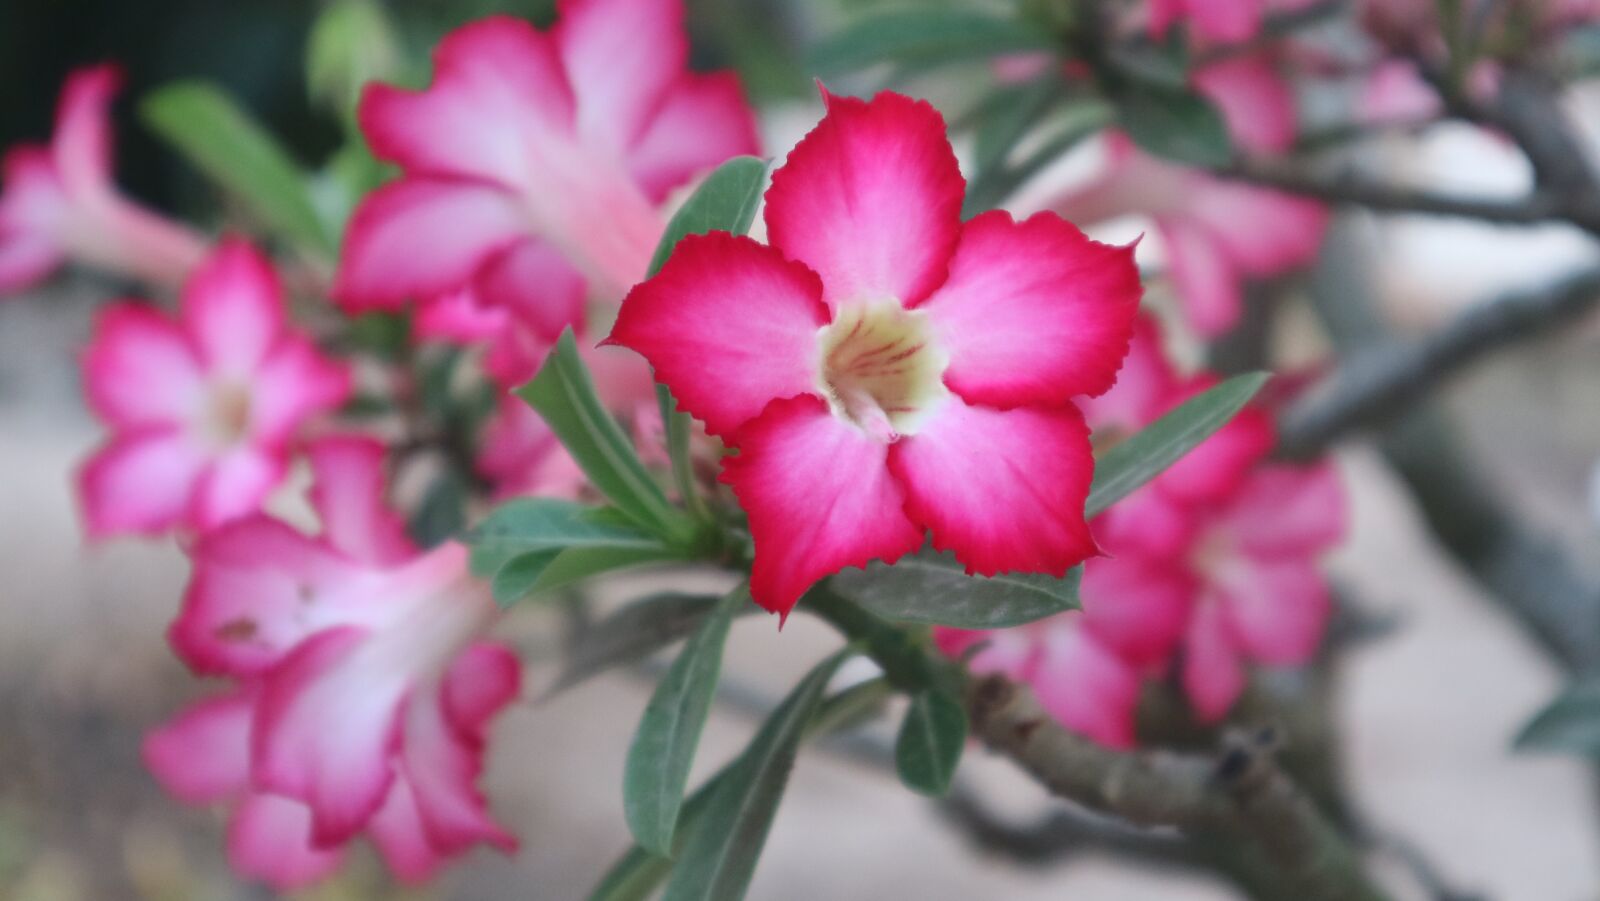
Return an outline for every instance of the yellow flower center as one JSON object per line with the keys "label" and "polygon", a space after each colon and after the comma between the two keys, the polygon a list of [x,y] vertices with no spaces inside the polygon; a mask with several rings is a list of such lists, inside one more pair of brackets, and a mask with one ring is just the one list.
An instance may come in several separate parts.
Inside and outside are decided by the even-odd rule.
{"label": "yellow flower center", "polygon": [[913,433],[948,394],[941,377],[950,360],[933,339],[933,332],[924,313],[906,309],[891,299],[852,305],[841,310],[834,321],[818,331],[819,373],[818,390],[826,397],[834,414],[851,422],[878,440],[889,442]]}

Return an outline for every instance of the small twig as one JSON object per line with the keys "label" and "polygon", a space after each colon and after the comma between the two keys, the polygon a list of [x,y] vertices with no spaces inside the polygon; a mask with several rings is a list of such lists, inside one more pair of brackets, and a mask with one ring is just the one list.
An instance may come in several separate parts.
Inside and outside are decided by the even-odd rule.
{"label": "small twig", "polygon": [[1402,412],[1453,375],[1492,352],[1537,335],[1549,333],[1592,311],[1600,300],[1600,266],[1534,289],[1508,294],[1470,309],[1431,335],[1418,341],[1358,345],[1327,381],[1328,386],[1289,411],[1282,421],[1281,452],[1288,456],[1311,456],[1323,450],[1333,441],[1359,428],[1377,425]]}

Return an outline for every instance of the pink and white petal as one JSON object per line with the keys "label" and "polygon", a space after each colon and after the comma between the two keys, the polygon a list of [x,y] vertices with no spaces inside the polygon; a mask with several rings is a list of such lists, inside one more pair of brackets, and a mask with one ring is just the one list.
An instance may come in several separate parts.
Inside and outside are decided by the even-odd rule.
{"label": "pink and white petal", "polygon": [[418,337],[465,345],[475,344],[497,336],[510,324],[510,314],[503,307],[488,305],[474,288],[468,287],[445,292],[422,300],[418,303],[413,322],[413,327]]}
{"label": "pink and white petal", "polygon": [[770,244],[821,275],[825,301],[835,310],[849,304],[894,298],[909,306],[922,302],[943,280],[960,232],[960,213],[965,187],[942,117],[929,103],[882,91],[870,101],[823,94],[828,109],[820,123],[798,143],[772,177],[764,213]]}
{"label": "pink and white petal", "polygon": [[1239,653],[1224,611],[1215,599],[1202,599],[1195,607],[1184,642],[1180,678],[1191,705],[1199,720],[1207,723],[1216,722],[1224,716],[1244,689],[1245,675]]}
{"label": "pink and white petal", "polygon": [[1188,0],[1188,9],[1196,34],[1205,41],[1216,44],[1229,44],[1238,43],[1254,37],[1261,27],[1263,0]]}
{"label": "pink and white petal", "polygon": [[184,431],[155,426],[118,435],[95,453],[79,472],[79,494],[89,536],[96,539],[120,533],[153,535],[186,523],[199,480],[209,462],[206,454]]}
{"label": "pink and white petal", "polygon": [[1163,412],[1179,382],[1178,377],[1167,355],[1160,327],[1153,317],[1142,315],[1136,319],[1127,355],[1124,359],[1111,389],[1097,396],[1080,398],[1077,402],[1091,428],[1096,448],[1107,448],[1141,429]]}
{"label": "pink and white petal", "polygon": [[37,145],[21,145],[12,148],[0,157],[0,173],[4,180],[4,191],[0,195],[0,234],[29,233],[39,237],[49,237],[58,244],[63,240],[62,225],[72,212],[72,204],[66,196],[53,162],[49,148]]}
{"label": "pink and white petal", "polygon": [[395,780],[390,758],[400,745],[403,701],[411,687],[404,668],[385,663],[379,643],[360,627],[337,627],[320,632],[300,644],[265,681],[253,725],[252,782],[263,789],[299,800],[311,807],[313,843],[319,846],[338,845],[361,831],[382,804]]}
{"label": "pink and white petal", "polygon": [[1267,155],[1286,152],[1294,145],[1298,129],[1295,97],[1288,84],[1278,71],[1270,53],[1241,54],[1207,65],[1195,72],[1193,77],[1196,88],[1220,109],[1235,145],[1250,153]]}
{"label": "pink and white petal", "polygon": [[230,819],[227,839],[229,863],[238,874],[248,879],[257,880],[282,893],[311,886],[333,874],[343,862],[343,849],[338,847],[321,848],[313,844],[311,835],[312,819],[310,810],[304,804],[290,799],[253,791],[244,797]]}
{"label": "pink and white petal", "polygon": [[185,804],[204,805],[232,799],[247,789],[249,774],[249,733],[254,701],[254,691],[246,688],[206,698],[192,704],[170,720],[145,736],[141,748],[144,763],[166,792]]}
{"label": "pink and white petal", "polygon": [[1135,670],[1112,650],[1100,642],[1086,626],[1086,617],[1076,612],[1067,612],[1049,621],[1043,637],[1037,666],[1030,681],[1042,706],[1067,728],[1111,748],[1131,748],[1135,742],[1135,714],[1139,693],[1139,677]]}
{"label": "pink and white petal", "polygon": [[189,513],[189,522],[198,530],[205,531],[259,511],[262,504],[287,473],[286,457],[254,446],[244,445],[228,451],[210,461],[196,482]]}
{"label": "pink and white petal", "polygon": [[436,686],[432,691],[420,690],[407,705],[404,729],[404,746],[399,760],[430,845],[443,854],[458,854],[483,841],[510,853],[516,849],[518,841],[489,815],[486,800],[475,784],[482,770],[483,739],[480,733],[462,733],[449,722],[444,711],[440,688]]}
{"label": "pink and white petal", "polygon": [[656,378],[670,388],[683,409],[705,422],[708,432],[724,438],[761,412],[771,400],[814,391],[817,377],[817,333],[830,319],[820,300],[821,287],[816,276],[802,265],[784,259],[777,250],[742,236],[713,233],[683,238],[661,272],[628,293],[606,344],[619,344],[640,353],[654,368]]}
{"label": "pink and white petal", "polygon": [[167,633],[175,651],[197,674],[249,677],[265,673],[308,636],[330,626],[375,621],[391,599],[371,590],[371,577],[316,541],[278,521],[260,515],[233,523],[203,535],[193,548],[194,570],[179,614]]}
{"label": "pink and white petal", "polygon": [[465,287],[484,263],[526,236],[530,226],[511,195],[489,184],[424,178],[406,178],[384,186],[370,194],[357,209],[346,232],[332,294],[348,311],[400,308],[406,301],[435,295]]}
{"label": "pink and white petal", "polygon": [[1307,264],[1314,259],[1321,245],[1328,219],[1327,208],[1318,202],[1249,185],[1206,178],[1194,180],[1189,214],[1228,255],[1243,273],[1259,277],[1275,275]]}
{"label": "pink and white petal", "polygon": [[1215,337],[1225,333],[1235,325],[1242,311],[1242,288],[1239,275],[1225,248],[1204,228],[1186,220],[1175,217],[1166,217],[1159,221],[1172,282],[1189,325],[1203,337]]}
{"label": "pink and white petal", "polygon": [[[1154,483],[1164,493],[1183,502],[1196,503],[1221,502],[1234,493],[1256,465],[1268,455],[1276,444],[1276,428],[1270,415],[1261,409],[1250,406],[1158,476]],[[1214,379],[1203,379],[1196,382],[1193,389],[1184,393],[1191,395],[1212,386]]]}
{"label": "pink and white petal", "polygon": [[1157,39],[1164,39],[1171,27],[1187,14],[1187,0],[1148,0],[1147,6],[1148,28],[1151,36]]}
{"label": "pink and white petal", "polygon": [[21,292],[44,280],[64,262],[64,256],[54,240],[46,236],[19,230],[8,232],[0,229],[0,296]]}
{"label": "pink and white petal", "polygon": [[542,340],[553,343],[568,326],[581,331],[584,322],[587,287],[583,278],[552,245],[541,241],[525,240],[512,245],[493,258],[479,271],[474,282],[477,292],[487,304],[506,310],[521,324]]}
{"label": "pink and white petal", "polygon": [[1167,660],[1185,633],[1196,588],[1192,577],[1178,560],[1129,556],[1090,560],[1086,565],[1081,592],[1085,626],[1103,643],[1114,650],[1131,665],[1140,668],[1156,667]]}
{"label": "pink and white petal", "polygon": [[1155,559],[1180,557],[1185,554],[1196,537],[1201,521],[1200,512],[1151,486],[1145,486],[1121,501],[1093,520],[1092,529],[1098,543],[1112,556],[1141,556]]}
{"label": "pink and white petal", "polygon": [[270,262],[246,242],[236,239],[225,240],[198,268],[184,285],[181,298],[181,318],[204,365],[211,371],[238,375],[253,374],[285,329],[281,284]]}
{"label": "pink and white petal", "polygon": [[251,379],[250,421],[248,431],[253,441],[275,448],[288,444],[305,420],[317,414],[335,410],[349,397],[352,387],[352,373],[344,363],[325,357],[312,341],[297,335],[279,341]]}
{"label": "pink and white petal", "polygon": [[1253,472],[1231,504],[1224,512],[1221,525],[1236,545],[1251,556],[1312,558],[1335,547],[1345,536],[1347,525],[1347,499],[1337,467],[1330,461],[1307,466],[1278,465],[1264,466]]}
{"label": "pink and white petal", "polygon": [[819,579],[848,566],[863,566],[876,558],[890,563],[921,545],[923,532],[905,514],[905,493],[886,467],[886,448],[859,429],[832,416],[823,400],[809,394],[772,402],[761,415],[744,426],[735,439],[740,454],[724,458],[722,481],[730,485],[748,514],[755,552],[750,589],[756,603],[785,617],[803,593]]}
{"label": "pink and white petal", "polygon": [[643,134],[687,62],[688,48],[682,0],[562,0],[553,34],[576,100],[578,134],[621,157]]}
{"label": "pink and white petal", "polygon": [[128,427],[185,423],[200,414],[206,401],[206,378],[193,347],[184,330],[151,308],[121,302],[102,309],[95,317],[93,335],[82,359],[88,402],[98,415],[113,425]]}
{"label": "pink and white petal", "polygon": [[112,99],[122,86],[123,75],[115,64],[101,64],[74,70],[66,80],[58,106],[51,148],[54,167],[67,191],[79,195],[102,195],[111,190],[111,142],[109,109]]}
{"label": "pink and white petal", "polygon": [[906,511],[912,521],[929,528],[935,548],[954,551],[969,572],[991,576],[1002,571],[1046,572],[1059,576],[1098,551],[1082,514],[1094,468],[1086,425],[1074,406],[1047,409],[1027,407],[1006,411],[968,405],[952,395],[912,434],[889,446],[887,467],[906,494]]}
{"label": "pink and white petal", "polygon": [[321,439],[307,449],[313,476],[310,498],[321,522],[323,538],[330,547],[360,562],[382,566],[398,564],[417,555],[418,549],[407,535],[404,521],[386,502],[386,448],[382,442],[370,437],[343,436]]}
{"label": "pink and white petal", "polygon": [[1259,560],[1240,558],[1223,565],[1214,576],[1216,593],[1239,649],[1253,659],[1269,665],[1292,666],[1310,662],[1322,640],[1331,611],[1331,602],[1326,580],[1313,560]]}
{"label": "pink and white petal", "polygon": [[1104,393],[1111,387],[1128,349],[1141,296],[1141,284],[1132,246],[1116,247],[1095,242],[1053,213],[1041,213],[1019,223],[1003,210],[981,214],[966,224],[949,265],[949,279],[919,307],[930,319],[950,363],[943,376],[947,385],[969,403],[1003,407],[1063,404],[1076,395]]}
{"label": "pink and white petal", "polygon": [[687,73],[681,75],[664,98],[651,123],[629,152],[628,164],[631,175],[653,202],[661,202],[670,191],[733,156],[758,154],[760,145],[753,116],[736,75],[729,72]]}
{"label": "pink and white petal", "polygon": [[1038,656],[1038,642],[1033,630],[1018,628],[995,630],[967,630],[936,626],[932,634],[936,645],[946,655],[956,658],[967,658],[968,669],[977,674],[1000,674],[1017,681],[1025,681],[1030,678]]}
{"label": "pink and white petal", "polygon": [[506,646],[489,642],[478,642],[468,647],[450,666],[440,689],[444,713],[454,728],[464,735],[481,736],[489,720],[508,704],[517,698],[521,690],[521,662],[516,653]]}
{"label": "pink and white petal", "polygon": [[446,862],[445,855],[433,845],[426,832],[412,789],[404,778],[397,778],[383,805],[368,823],[368,834],[399,882],[415,886],[429,881]]}
{"label": "pink and white petal", "polygon": [[552,141],[570,141],[575,104],[554,40],[520,19],[499,14],[467,24],[444,36],[434,52],[434,78],[430,87],[419,93],[376,83],[366,88],[358,109],[359,123],[376,156],[405,168],[408,176],[432,175],[492,181],[508,187],[523,187],[533,178],[538,148]]}

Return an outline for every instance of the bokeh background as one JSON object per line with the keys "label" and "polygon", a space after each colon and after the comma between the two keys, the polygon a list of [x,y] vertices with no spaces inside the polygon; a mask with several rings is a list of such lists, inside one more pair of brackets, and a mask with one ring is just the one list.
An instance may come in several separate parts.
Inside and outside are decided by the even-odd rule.
{"label": "bokeh background", "polygon": [[[0,897],[9,901],[91,901],[264,898],[270,894],[235,881],[223,863],[221,817],[169,802],[139,764],[138,739],[199,689],[167,651],[161,632],[177,605],[186,569],[178,549],[160,542],[85,545],[70,490],[72,469],[98,438],[80,399],[77,359],[93,309],[122,286],[75,273],[0,306]],[[1454,884],[1494,899],[1600,899],[1600,790],[1581,761],[1512,753],[1511,737],[1561,686],[1558,671],[1436,544],[1405,491],[1371,446],[1356,441],[1338,454],[1354,498],[1353,536],[1332,567],[1343,592],[1362,610],[1367,633],[1335,674],[1342,758],[1369,829],[1405,836]],[[110,58],[125,65],[130,85],[116,111],[118,180],[131,193],[160,208],[214,218],[215,195],[135,121],[134,104],[142,91],[183,76],[222,82],[304,161],[320,160],[338,144],[338,126],[308,103],[302,51],[317,4],[300,0],[149,0],[0,0],[0,147],[47,136],[58,84],[71,67]],[[1229,899],[1228,887],[1096,850],[1028,863],[989,852],[846,745],[805,752],[751,891],[755,899]],[[651,684],[639,674],[610,674],[550,700],[537,700],[562,621],[556,611],[522,610],[504,633],[534,660],[526,700],[501,720],[486,783],[496,811],[525,841],[513,859],[481,851],[426,890],[397,890],[370,855],[308,898],[580,899],[626,842],[619,785],[627,743]],[[1593,472],[1600,453],[1600,329],[1593,323],[1510,350],[1451,384],[1441,397],[1493,493],[1600,579],[1600,534]],[[1314,284],[1331,291],[1369,290],[1391,320],[1420,331],[1494,288],[1584,262],[1586,243],[1559,227],[1532,231],[1344,215]],[[762,117],[768,151],[781,152],[821,113],[804,63],[806,46],[863,3],[760,0],[690,0],[696,66],[738,68]],[[1526,183],[1525,165],[1493,137],[1444,126],[1419,141],[1373,148],[1374,163],[1419,182],[1494,194]],[[774,697],[826,646],[826,635],[800,617],[779,636],[766,618],[749,618],[730,642],[729,678],[755,700]],[[411,51],[420,52],[452,24],[495,10],[548,20],[551,2],[418,2],[390,4]],[[1048,810],[1048,801],[1007,767],[975,750],[963,761],[963,775],[1004,821],[1025,826]],[[706,769],[732,754],[754,728],[736,702],[716,715],[704,746]],[[1286,358],[1311,359],[1324,350],[1307,317],[1288,316],[1278,339]],[[1391,866],[1404,897],[1430,897],[1393,848]],[[1580,125],[1600,127],[1600,95],[1575,98]],[[960,77],[948,75],[929,92],[959,103]],[[638,578],[606,587],[615,598],[640,591]]]}

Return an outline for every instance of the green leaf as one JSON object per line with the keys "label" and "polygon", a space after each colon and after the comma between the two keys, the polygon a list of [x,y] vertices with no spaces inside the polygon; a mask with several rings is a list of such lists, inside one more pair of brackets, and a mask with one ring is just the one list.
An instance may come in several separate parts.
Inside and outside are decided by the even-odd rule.
{"label": "green leaf", "polygon": [[402,57],[393,24],[382,5],[374,0],[333,0],[315,19],[310,29],[306,53],[306,83],[311,100],[325,104],[354,125],[354,111],[364,85],[373,80],[392,78],[400,68]]}
{"label": "green leaf", "polygon": [[1206,166],[1223,166],[1231,160],[1233,152],[1225,121],[1211,103],[1192,91],[1151,81],[1134,83],[1117,95],[1118,118],[1122,127],[1135,142],[1150,153],[1186,164]]}
{"label": "green leaf", "polygon": [[930,690],[920,692],[913,697],[901,725],[895,747],[895,757],[898,774],[903,784],[919,793],[940,798],[948,792],[966,740],[968,725],[966,713],[961,704],[945,693]]}
{"label": "green leaf", "polygon": [[1548,751],[1600,756],[1600,678],[1591,678],[1571,686],[1532,719],[1517,736],[1515,744],[1518,749]]}
{"label": "green leaf", "polygon": [[744,235],[753,223],[766,178],[767,161],[753,156],[738,156],[724,162],[711,173],[670,220],[656,249],[648,271],[649,276],[657,275],[677,244],[684,236],[705,234],[714,231],[725,231],[735,235]]}
{"label": "green leaf", "polygon": [[547,691],[547,695],[572,687],[610,668],[634,663],[694,632],[717,605],[718,597],[674,592],[660,592],[643,597],[620,608],[602,620],[581,631],[567,649],[562,668]]}
{"label": "green leaf", "polygon": [[653,693],[631,743],[626,763],[623,790],[626,821],[640,846],[654,853],[669,857],[692,762],[709,713],[720,673],[723,652],[735,608],[748,598],[743,587],[724,598],[686,645]]}
{"label": "green leaf", "polygon": [[331,255],[337,249],[318,215],[302,171],[275,138],[230,97],[215,86],[201,82],[180,82],[158,89],[140,104],[141,120],[219,186],[238,199],[257,220],[285,238],[306,247]]}
{"label": "green leaf", "polygon": [[913,8],[879,14],[855,22],[819,44],[811,54],[811,69],[824,76],[848,73],[882,63],[913,65],[943,64],[973,59],[985,59],[1011,53],[1058,50],[1051,35],[1022,21],[1003,19],[980,13],[949,9]]}
{"label": "green leaf", "polygon": [[878,616],[896,622],[952,626],[969,629],[993,629],[1020,625],[1078,607],[1079,568],[1071,569],[1063,579],[1044,574],[1001,574],[993,577],[969,576],[951,554],[925,554],[903,558],[892,566],[874,561],[863,570],[847,569],[831,577],[836,591]]}
{"label": "green leaf", "polygon": [[521,554],[508,561],[494,573],[491,582],[491,592],[496,602],[502,607],[508,607],[518,602],[533,592],[540,578],[559,554],[560,550],[545,550]]}
{"label": "green leaf", "polygon": [[695,533],[695,524],[670,504],[639,459],[618,422],[603,408],[570,329],[566,330],[536,376],[516,392],[540,414],[588,478],[614,504],[643,528],[673,543],[687,543]]}
{"label": "green leaf", "polygon": [[460,533],[464,525],[469,487],[463,477],[453,470],[443,470],[429,487],[408,521],[408,533],[417,544],[425,548],[432,548]]}
{"label": "green leaf", "polygon": [[496,600],[505,606],[538,592],[547,591],[597,573],[641,563],[681,557],[681,553],[608,510],[551,498],[524,498],[505,503],[465,536],[465,540],[471,547],[471,569],[477,576],[491,579]]}
{"label": "green leaf", "polygon": [[775,815],[806,728],[818,708],[829,680],[850,651],[836,653],[812,670],[770,716],[749,745],[710,796],[704,814],[696,817],[687,830],[681,853],[663,895],[663,901],[738,901],[744,897]]}
{"label": "green leaf", "polygon": [[1267,373],[1248,373],[1231,378],[1199,394],[1108,451],[1097,461],[1094,480],[1086,505],[1085,515],[1092,518],[1161,473],[1231,420],[1256,394],[1271,376]]}
{"label": "green leaf", "polygon": [[598,574],[651,563],[685,560],[685,552],[658,542],[654,547],[644,548],[622,547],[576,547],[562,551],[544,572],[534,587],[534,592],[545,592],[569,585]]}
{"label": "green leaf", "polygon": [[969,184],[963,208],[963,217],[968,218],[1000,205],[1022,184],[1087,138],[1101,131],[1112,118],[1112,110],[1100,100],[1081,100],[1068,105],[1037,131],[1046,135],[1032,150],[1016,161],[979,170]]}

